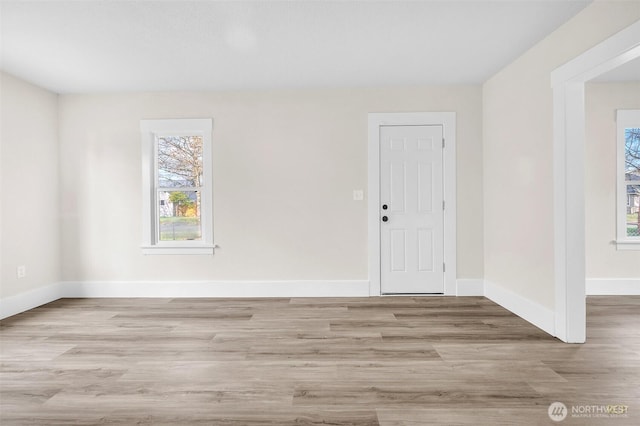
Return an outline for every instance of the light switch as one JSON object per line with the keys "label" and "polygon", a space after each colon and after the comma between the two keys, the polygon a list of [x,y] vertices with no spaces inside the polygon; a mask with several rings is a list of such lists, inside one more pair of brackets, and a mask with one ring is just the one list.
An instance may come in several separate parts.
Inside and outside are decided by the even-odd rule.
{"label": "light switch", "polygon": [[360,189],[358,190],[354,190],[353,193],[353,200],[356,201],[360,201],[364,200],[364,191]]}

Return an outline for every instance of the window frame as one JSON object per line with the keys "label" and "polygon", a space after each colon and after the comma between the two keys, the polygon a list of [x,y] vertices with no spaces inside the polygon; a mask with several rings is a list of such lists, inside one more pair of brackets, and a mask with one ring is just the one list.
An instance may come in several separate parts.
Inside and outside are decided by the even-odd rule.
{"label": "window frame", "polygon": [[616,121],[617,135],[616,139],[617,151],[617,171],[616,175],[617,189],[617,205],[616,245],[618,250],[640,250],[640,236],[636,237],[631,237],[627,236],[627,206],[629,202],[629,197],[627,193],[627,185],[632,181],[626,181],[625,177],[626,173],[625,156],[626,152],[625,129],[630,128],[640,128],[640,110],[616,110]]}
{"label": "window frame", "polygon": [[[142,153],[142,243],[141,248],[144,255],[164,254],[175,255],[213,255],[215,246],[213,239],[213,185],[212,162],[212,135],[213,121],[210,117],[205,119],[146,119],[140,121]],[[158,181],[158,157],[157,152],[158,138],[165,136],[201,136],[203,143],[202,163],[203,173],[202,185],[200,189],[200,214],[201,240],[175,241],[161,241],[159,237],[159,220],[158,193],[160,189]]]}

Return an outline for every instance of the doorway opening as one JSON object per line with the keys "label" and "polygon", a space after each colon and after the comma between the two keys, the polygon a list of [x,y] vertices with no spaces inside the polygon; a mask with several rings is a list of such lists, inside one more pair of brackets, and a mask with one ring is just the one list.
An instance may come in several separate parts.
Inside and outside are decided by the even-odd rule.
{"label": "doorway opening", "polygon": [[555,283],[555,333],[558,338],[569,343],[583,343],[586,339],[586,287],[584,230],[585,226],[584,172],[585,124],[585,82],[640,57],[640,21],[635,23],[585,52],[552,72],[551,77],[553,91],[554,129],[554,219]]}

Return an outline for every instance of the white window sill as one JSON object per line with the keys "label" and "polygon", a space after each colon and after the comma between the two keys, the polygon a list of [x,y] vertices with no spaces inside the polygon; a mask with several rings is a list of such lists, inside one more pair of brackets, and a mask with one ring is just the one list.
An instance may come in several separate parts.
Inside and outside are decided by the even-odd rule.
{"label": "white window sill", "polygon": [[619,240],[615,241],[616,246],[618,251],[619,250],[640,250],[640,239],[636,240]]}
{"label": "white window sill", "polygon": [[213,255],[216,247],[216,245],[199,245],[197,246],[143,246],[141,247],[143,255]]}

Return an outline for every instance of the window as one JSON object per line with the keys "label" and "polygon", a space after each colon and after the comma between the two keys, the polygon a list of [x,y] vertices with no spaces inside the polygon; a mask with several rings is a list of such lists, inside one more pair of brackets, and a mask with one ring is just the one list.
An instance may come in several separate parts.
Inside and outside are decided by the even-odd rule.
{"label": "window", "polygon": [[618,249],[640,249],[640,114],[640,110],[617,110],[617,144],[618,148],[617,159],[618,166],[617,181],[617,243]]}
{"label": "window", "polygon": [[213,254],[212,200],[211,139],[212,119],[173,119],[171,120],[142,120],[140,125],[142,137],[143,203],[143,240],[142,249],[144,254]]}

